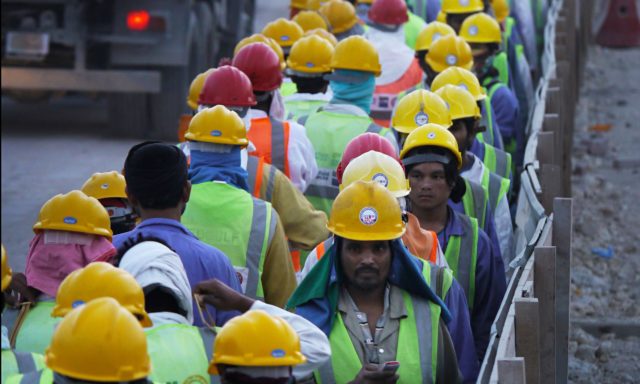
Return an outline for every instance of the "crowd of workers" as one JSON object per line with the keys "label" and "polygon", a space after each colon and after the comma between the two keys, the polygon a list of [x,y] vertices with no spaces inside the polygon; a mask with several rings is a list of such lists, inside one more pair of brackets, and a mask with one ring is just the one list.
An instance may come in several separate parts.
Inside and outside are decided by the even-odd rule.
{"label": "crowd of workers", "polygon": [[513,208],[527,120],[537,74],[539,37],[544,26],[544,1],[480,0],[446,0],[304,1],[291,1],[290,19],[279,18],[237,44],[233,57],[194,78],[187,96],[190,113],[182,117],[178,130],[179,144],[146,141],[131,148],[121,170],[94,174],[79,189],[52,197],[41,207],[27,255],[25,273],[12,273],[2,247],[2,383],[154,382],[173,383],[435,383],[474,382],[487,349],[491,326],[505,293],[509,263],[513,257]]}

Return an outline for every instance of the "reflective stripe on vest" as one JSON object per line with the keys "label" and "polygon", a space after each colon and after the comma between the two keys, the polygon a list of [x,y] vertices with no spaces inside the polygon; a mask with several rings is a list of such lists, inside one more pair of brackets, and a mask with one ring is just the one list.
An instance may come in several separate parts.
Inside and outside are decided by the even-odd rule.
{"label": "reflective stripe on vest", "polygon": [[326,253],[329,249],[333,243],[333,237],[330,237],[330,238],[321,243],[317,245],[316,249],[316,254],[317,260],[320,260]]}
{"label": "reflective stripe on vest", "polygon": [[201,240],[220,249],[229,259],[236,270],[243,278],[242,285],[243,291],[247,296],[260,299],[264,297],[261,279],[265,257],[275,231],[276,218],[272,216],[272,207],[270,203],[254,198],[246,192],[225,183],[211,182],[206,182],[193,185],[190,199],[182,217],[182,223]]}
{"label": "reflective stripe on vest", "polygon": [[485,127],[485,131],[477,133],[476,137],[480,142],[484,143],[488,143],[494,145],[496,139],[494,136],[494,131],[492,115],[493,113],[492,108],[490,104],[490,100],[487,96],[482,102],[484,105],[480,126]]}
{"label": "reflective stripe on vest", "polygon": [[475,218],[471,218],[465,215],[454,213],[459,217],[463,230],[463,235],[451,235],[447,242],[447,248],[445,252],[445,257],[456,279],[462,287],[466,295],[469,309],[473,309],[475,290],[475,279],[477,260],[478,232],[478,223]]}
{"label": "reflective stripe on vest", "polygon": [[[401,362],[397,373],[400,377],[399,383],[434,383],[437,365],[438,337],[438,327],[441,308],[437,304],[416,298],[402,290],[403,299],[407,312],[407,317],[400,319],[400,323],[396,356],[395,360]],[[331,359],[320,368],[316,377],[323,383],[348,383],[357,375],[363,364],[360,360],[342,319],[342,315],[338,311],[329,337],[332,353]]]}
{"label": "reflective stripe on vest", "polygon": [[491,208],[494,213],[501,199],[509,192],[510,184],[510,180],[497,175],[487,170],[483,173],[482,182],[483,187],[487,190],[489,199],[489,203]]}
{"label": "reflective stripe on vest", "polygon": [[260,192],[262,183],[263,167],[264,159],[254,156],[248,156],[247,163],[248,182],[249,190],[255,198],[260,198]]}
{"label": "reflective stripe on vest", "polygon": [[255,118],[251,120],[251,128],[247,134],[248,138],[255,146],[257,149],[249,154],[263,157],[266,162],[275,166],[290,178],[288,153],[290,128],[288,122],[284,122],[268,117]]}
{"label": "reflective stripe on vest", "polygon": [[509,86],[510,82],[509,66],[508,57],[505,51],[499,53],[495,56],[493,60],[492,65],[498,72],[498,79],[503,85]]}
{"label": "reflective stripe on vest", "polygon": [[1,375],[3,384],[7,378],[12,375],[22,374],[31,372],[45,368],[44,359],[43,355],[28,352],[24,352],[7,349],[2,351],[1,355],[2,363],[2,370]]}
{"label": "reflective stripe on vest", "polygon": [[488,194],[482,186],[474,182],[464,179],[466,187],[466,190],[462,200],[465,212],[466,215],[477,219],[479,223],[480,227],[484,228],[486,217],[486,210],[488,202]]}
{"label": "reflective stripe on vest", "polygon": [[50,343],[56,326],[63,318],[54,318],[50,315],[55,305],[55,301],[41,301],[31,307],[21,323],[13,325],[18,329],[9,329],[10,336],[17,332],[15,339],[15,349],[21,351],[43,354]]}
{"label": "reflective stripe on vest", "polygon": [[495,173],[502,177],[506,178],[510,178],[511,172],[511,155],[508,153],[485,143],[484,144],[484,155],[483,162],[490,171]]}
{"label": "reflective stripe on vest", "polygon": [[379,85],[375,87],[374,93],[371,105],[371,111],[369,114],[376,123],[385,127],[389,127],[392,113],[396,103],[399,99],[401,94],[408,93],[415,89],[422,81],[422,77],[423,73],[418,63],[417,59],[414,58],[409,67],[401,77],[395,81],[391,83],[383,85]]}

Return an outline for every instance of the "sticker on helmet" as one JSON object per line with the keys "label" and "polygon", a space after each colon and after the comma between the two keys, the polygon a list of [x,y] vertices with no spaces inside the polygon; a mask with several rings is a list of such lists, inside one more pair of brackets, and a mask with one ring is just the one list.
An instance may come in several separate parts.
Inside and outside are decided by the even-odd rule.
{"label": "sticker on helmet", "polygon": [[107,183],[103,183],[105,184],[101,184],[100,188],[104,190],[105,190],[109,188],[109,184]]}
{"label": "sticker on helmet", "polygon": [[448,54],[446,58],[446,61],[448,65],[452,66],[456,65],[457,61],[458,61],[457,57],[453,54]]}
{"label": "sticker on helmet", "polygon": [[312,62],[308,62],[304,65],[306,65],[306,67],[311,68],[315,67],[315,64]]}
{"label": "sticker on helmet", "polygon": [[290,39],[290,37],[286,35],[282,35],[280,38],[281,41],[289,41]]}
{"label": "sticker on helmet", "polygon": [[440,33],[436,32],[432,35],[432,43],[436,41],[437,40],[443,36]]}
{"label": "sticker on helmet", "polygon": [[458,87],[463,89],[467,91],[469,91],[469,90],[468,86],[464,83],[460,83],[458,86]]}
{"label": "sticker on helmet", "polygon": [[468,6],[470,2],[470,0],[459,0],[459,5],[462,6]]}
{"label": "sticker on helmet", "polygon": [[275,358],[280,358],[285,357],[286,353],[284,350],[280,349],[275,349],[271,351],[271,356]]}
{"label": "sticker on helmet", "polygon": [[424,125],[428,123],[429,123],[429,116],[425,113],[423,111],[419,111],[421,112],[417,113],[414,120],[417,125],[420,126]]}
{"label": "sticker on helmet", "polygon": [[427,138],[430,139],[435,139],[436,137],[436,133],[434,132],[430,132],[429,134],[428,132]]}
{"label": "sticker on helmet", "polygon": [[477,26],[475,25],[471,25],[468,30],[469,35],[472,36],[476,36],[478,34],[479,30]]}
{"label": "sticker on helmet", "polygon": [[75,300],[77,301],[73,301],[71,306],[72,308],[76,308],[86,303],[84,302],[86,301],[80,300]]}
{"label": "sticker on helmet", "polygon": [[64,223],[69,224],[75,224],[77,223],[77,219],[76,218],[71,216],[68,216],[63,219],[63,221]]}
{"label": "sticker on helmet", "polygon": [[388,185],[388,179],[386,175],[382,173],[377,173],[372,177],[372,181],[375,181],[385,187],[389,186]]}
{"label": "sticker on helmet", "polygon": [[218,137],[222,136],[222,132],[219,130],[212,130],[210,133],[210,135],[214,137]]}
{"label": "sticker on helmet", "polygon": [[378,218],[378,214],[376,210],[374,208],[370,207],[365,207],[360,211],[359,216],[360,222],[365,225],[370,226],[376,224]]}

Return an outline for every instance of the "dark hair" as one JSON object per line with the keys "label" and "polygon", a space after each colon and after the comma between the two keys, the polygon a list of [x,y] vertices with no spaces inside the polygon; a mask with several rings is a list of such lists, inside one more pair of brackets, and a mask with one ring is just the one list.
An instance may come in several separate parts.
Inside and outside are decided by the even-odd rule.
{"label": "dark hair", "polygon": [[291,79],[296,85],[298,93],[324,93],[329,82],[321,76],[313,77],[305,77],[292,75]]}
{"label": "dark hair", "polygon": [[[466,191],[466,186],[464,180],[460,175],[457,166],[457,160],[451,152],[445,148],[433,146],[422,146],[413,149],[408,152],[404,158],[404,159],[408,159],[414,156],[433,154],[445,157],[449,159],[448,164],[442,163],[445,174],[445,181],[452,189],[451,193],[449,198],[456,203],[460,202]],[[407,176],[410,173],[411,169],[420,163],[405,165],[405,172]]]}
{"label": "dark hair", "polygon": [[126,158],[123,171],[129,193],[137,199],[142,208],[149,209],[164,209],[176,207],[183,195],[183,190],[188,178],[188,169],[186,157],[179,147],[156,141],[147,141],[132,147]]}

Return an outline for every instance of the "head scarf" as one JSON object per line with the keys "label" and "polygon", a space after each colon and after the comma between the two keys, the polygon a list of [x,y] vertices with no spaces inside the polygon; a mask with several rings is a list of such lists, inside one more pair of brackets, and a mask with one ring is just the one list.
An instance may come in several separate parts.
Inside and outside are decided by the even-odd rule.
{"label": "head scarf", "polygon": [[[349,70],[344,70],[338,69],[331,75],[327,76],[330,80],[330,86],[333,93],[331,103],[343,103],[355,105],[369,114],[375,88],[375,77],[373,73]],[[348,78],[353,78],[353,81],[347,81]]]}
{"label": "head scarf", "polygon": [[[193,184],[197,184],[212,181],[222,181],[249,192],[248,179],[248,173],[241,165],[241,152],[242,148],[239,146],[221,145],[206,143],[190,142],[190,148],[191,160],[189,170],[189,178]],[[216,147],[221,151],[215,151]]]}

